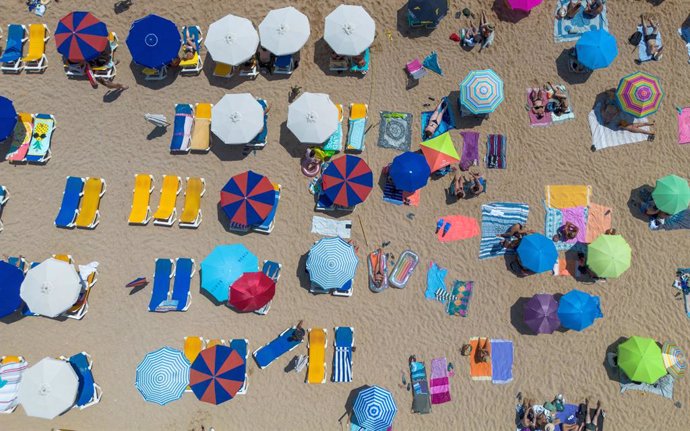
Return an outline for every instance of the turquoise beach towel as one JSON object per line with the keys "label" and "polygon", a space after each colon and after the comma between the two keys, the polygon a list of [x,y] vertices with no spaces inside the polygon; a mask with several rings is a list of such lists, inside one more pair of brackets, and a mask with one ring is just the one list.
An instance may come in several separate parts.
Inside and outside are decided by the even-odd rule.
{"label": "turquoise beach towel", "polygon": [[[638,45],[638,58],[640,62],[644,62],[648,61],[653,60],[653,56],[648,53],[646,43],[643,36]],[[657,33],[656,42],[659,47],[662,47],[662,38],[661,33],[659,30]],[[637,28],[638,32],[642,32],[642,26],[639,24]]]}
{"label": "turquoise beach towel", "polygon": [[347,144],[347,149],[355,151],[364,151],[364,138],[365,134],[366,118],[361,118],[359,119],[349,120],[349,126]]}
{"label": "turquoise beach towel", "polygon": [[[569,42],[578,40],[584,32],[592,30],[601,29],[608,30],[608,21],[606,17],[607,7],[604,3],[604,8],[601,14],[594,18],[589,18],[584,15],[584,6],[580,8],[577,14],[571,19],[555,19],[554,26],[554,38],[555,42]],[[556,12],[563,6],[568,4],[570,0],[559,0],[557,3]]]}
{"label": "turquoise beach towel", "polygon": [[435,292],[439,289],[446,290],[445,280],[448,270],[444,268],[439,267],[433,260],[430,264],[427,275],[427,288],[425,292],[425,298],[432,300],[436,300]]}

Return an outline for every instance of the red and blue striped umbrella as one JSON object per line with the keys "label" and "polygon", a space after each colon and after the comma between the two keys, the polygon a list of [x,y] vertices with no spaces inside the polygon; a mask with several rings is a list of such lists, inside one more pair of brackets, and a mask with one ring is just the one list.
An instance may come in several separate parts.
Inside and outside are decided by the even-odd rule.
{"label": "red and blue striped umbrella", "polygon": [[68,14],[59,21],[54,37],[58,52],[73,62],[86,61],[92,60],[105,50],[108,43],[108,31],[105,24],[89,12],[77,11]]}
{"label": "red and blue striped umbrella", "polygon": [[233,398],[244,384],[246,365],[244,358],[235,350],[229,347],[221,345],[217,345],[201,351],[191,366],[189,384],[191,389],[199,400],[213,404],[220,404]]}
{"label": "red and blue striped umbrella", "polygon": [[264,176],[252,171],[246,171],[246,172],[233,176],[222,189],[220,203],[230,222],[244,226],[252,226],[261,224],[270,213],[275,203],[275,196],[276,192],[272,183]]}
{"label": "red and blue striped umbrella", "polygon": [[368,196],[373,186],[373,175],[370,168],[365,161],[355,156],[349,155],[345,155],[333,160],[326,168],[323,172],[322,179],[322,185],[323,191],[326,195],[334,204],[345,207],[351,207],[364,201]]}

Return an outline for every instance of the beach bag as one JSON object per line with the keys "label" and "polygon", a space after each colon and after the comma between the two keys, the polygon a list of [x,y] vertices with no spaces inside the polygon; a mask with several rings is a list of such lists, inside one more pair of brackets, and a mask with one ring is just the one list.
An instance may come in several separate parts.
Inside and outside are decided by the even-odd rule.
{"label": "beach bag", "polygon": [[641,41],[643,36],[641,32],[637,31],[631,35],[628,40],[629,44],[634,46],[638,46]]}

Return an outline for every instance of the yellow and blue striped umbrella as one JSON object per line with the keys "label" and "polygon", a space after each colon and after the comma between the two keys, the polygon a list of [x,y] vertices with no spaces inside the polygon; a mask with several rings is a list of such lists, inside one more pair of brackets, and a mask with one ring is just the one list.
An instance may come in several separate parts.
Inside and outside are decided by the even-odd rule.
{"label": "yellow and blue striped umbrella", "polygon": [[471,71],[460,84],[460,103],[473,114],[487,114],[493,112],[500,104],[504,99],[503,80],[491,69]]}
{"label": "yellow and blue striped umbrella", "polygon": [[686,355],[680,347],[671,343],[664,343],[662,349],[662,356],[667,372],[676,378],[682,377],[687,372],[688,360]]}

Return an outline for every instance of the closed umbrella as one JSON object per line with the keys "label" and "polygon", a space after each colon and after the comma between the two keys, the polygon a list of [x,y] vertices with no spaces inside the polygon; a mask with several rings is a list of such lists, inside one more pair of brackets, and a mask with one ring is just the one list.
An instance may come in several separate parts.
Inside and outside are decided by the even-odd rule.
{"label": "closed umbrella", "polygon": [[164,347],[153,352],[148,353],[136,368],[136,375],[135,386],[146,401],[161,405],[165,405],[182,397],[189,383],[190,369],[190,363],[180,350]]}
{"label": "closed umbrella", "polygon": [[575,46],[578,62],[589,69],[599,69],[608,67],[614,61],[618,54],[618,50],[615,38],[607,31],[603,29],[589,30],[583,34],[578,41]]}
{"label": "closed umbrella", "polygon": [[216,246],[212,252],[201,262],[201,288],[207,292],[219,302],[226,302],[228,298],[229,287],[245,272],[254,272],[258,270],[258,258],[252,253],[242,244],[233,244]]}
{"label": "closed umbrella", "polygon": [[24,278],[24,274],[20,269],[15,266],[3,261],[0,261],[0,317],[4,317],[11,314],[19,308],[22,303],[20,295],[20,288]]}
{"label": "closed umbrella", "polygon": [[631,263],[631,248],[621,235],[600,235],[595,241],[588,245],[586,265],[599,277],[606,278],[617,278],[628,269]]}
{"label": "closed umbrella", "polygon": [[338,110],[327,94],[305,92],[288,107],[288,113],[287,126],[300,142],[307,144],[322,144],[336,131],[339,117]]}
{"label": "closed umbrella", "polygon": [[492,113],[497,108],[504,99],[503,81],[492,69],[471,71],[460,84],[460,101],[461,105],[472,113],[478,115]]}
{"label": "closed umbrella", "polygon": [[600,307],[599,297],[591,295],[578,290],[572,290],[560,298],[557,314],[562,326],[566,328],[581,331],[590,326],[594,323],[595,319],[603,317]]}
{"label": "closed umbrella", "polygon": [[205,39],[204,44],[214,61],[231,65],[237,66],[249,60],[256,52],[259,42],[259,36],[251,21],[245,18],[230,14],[214,22],[210,25]]}
{"label": "closed umbrella", "polygon": [[48,317],[55,317],[67,310],[77,301],[82,287],[82,282],[73,265],[57,259],[50,258],[29,270],[21,285],[20,296],[32,312]]}
{"label": "closed umbrella", "polygon": [[230,285],[229,299],[228,303],[233,307],[239,311],[248,312],[259,310],[271,301],[275,294],[275,281],[262,272],[246,272]]}
{"label": "closed umbrella", "polygon": [[519,10],[523,11],[528,12],[535,8],[537,6],[542,3],[543,0],[508,0],[507,2],[510,7],[514,10]]}
{"label": "closed umbrella", "polygon": [[656,206],[662,211],[670,215],[673,215],[687,209],[690,202],[690,187],[687,180],[675,175],[669,175],[657,180],[655,188],[652,193],[652,197]]}
{"label": "closed umbrella", "polygon": [[174,59],[179,56],[179,51],[182,43],[181,34],[175,23],[167,19],[154,14],[150,14],[132,23],[126,42],[132,56],[134,62],[143,66],[151,68],[158,69],[168,64]]}
{"label": "closed umbrella", "polygon": [[278,9],[271,10],[259,25],[259,33],[261,44],[264,48],[277,56],[288,55],[298,52],[308,40],[310,33],[310,27],[308,17],[293,7],[290,6]]}
{"label": "closed umbrella", "polygon": [[553,240],[548,238],[541,234],[535,233],[523,237],[517,249],[518,256],[523,267],[531,271],[538,273],[544,272],[552,269],[558,258],[558,254]]}
{"label": "closed umbrella", "polygon": [[677,345],[670,343],[664,343],[662,347],[662,358],[667,371],[675,378],[679,378],[686,374],[688,364],[688,358],[684,351]]}
{"label": "closed umbrella", "polygon": [[109,43],[108,37],[109,33],[105,24],[91,13],[82,11],[76,11],[68,14],[59,21],[55,32],[54,37],[58,52],[70,61],[75,62],[89,61],[94,59],[105,50]]}
{"label": "closed umbrella", "polygon": [[235,350],[229,347],[221,345],[217,345],[210,348],[202,350],[191,365],[189,386],[200,401],[217,405],[233,399],[244,383],[246,368],[245,359]]}
{"label": "closed umbrella", "polygon": [[354,418],[358,426],[367,430],[386,430],[391,427],[394,419],[397,413],[397,407],[394,399],[391,393],[387,390],[378,386],[371,386],[359,392],[355,400],[353,407]]}
{"label": "closed umbrella", "polygon": [[355,56],[360,54],[368,48],[374,40],[376,27],[374,21],[362,6],[358,6],[341,4],[325,18],[324,40],[328,43],[335,53],[346,56]]}
{"label": "closed umbrella", "polygon": [[408,17],[412,22],[420,24],[432,25],[433,26],[437,25],[448,12],[448,0],[409,0],[407,5]]}
{"label": "closed umbrella", "polygon": [[455,147],[449,132],[446,132],[432,139],[427,140],[421,143],[420,146],[431,172],[434,172],[451,165],[460,161],[460,157]]}
{"label": "closed umbrella", "polygon": [[426,185],[431,172],[424,155],[416,152],[410,152],[408,151],[395,157],[389,168],[388,174],[397,189],[407,192],[414,192]]}
{"label": "closed umbrella", "polygon": [[373,185],[373,175],[371,170],[365,161],[358,157],[351,155],[346,155],[333,159],[330,163],[323,171],[322,176],[322,190],[329,200],[335,204],[343,207],[351,207],[365,201],[372,189]]}
{"label": "closed umbrella", "polygon": [[558,306],[558,302],[554,299],[553,295],[545,294],[538,294],[533,296],[530,300],[525,303],[523,316],[526,325],[530,327],[536,334],[545,333],[550,334],[560,327],[560,321],[557,314]]}
{"label": "closed umbrella", "polygon": [[18,117],[12,101],[6,97],[0,96],[0,142],[5,140],[13,133]]}
{"label": "closed umbrella", "polygon": [[251,226],[260,225],[269,215],[275,204],[275,198],[276,192],[274,186],[267,177],[252,171],[245,171],[243,173],[233,176],[223,188],[220,194],[220,205],[232,224],[236,224],[242,226]]}
{"label": "closed umbrella", "polygon": [[310,250],[306,262],[306,268],[309,273],[310,281],[324,290],[335,289],[340,289],[346,283],[354,278],[358,263],[358,258],[355,253],[354,247],[340,237],[330,237],[319,240]]}
{"label": "closed umbrella", "polygon": [[37,417],[47,419],[52,419],[61,414],[73,406],[75,402],[79,385],[79,379],[73,368],[68,362],[54,358],[46,357],[31,367],[24,371],[19,387],[18,398],[28,416]]}
{"label": "closed umbrella", "polygon": [[632,381],[652,384],[667,374],[663,359],[661,350],[653,339],[643,337],[633,336],[618,346],[618,351],[617,364]]}
{"label": "closed umbrella", "polygon": [[247,144],[261,132],[264,126],[264,109],[254,96],[248,93],[225,94],[220,102],[213,106],[212,111],[211,131],[221,140],[226,144]]}
{"label": "closed umbrella", "polygon": [[146,113],[144,116],[145,120],[152,124],[156,127],[163,128],[170,126],[170,124],[164,114],[156,114]]}
{"label": "closed umbrella", "polygon": [[634,116],[640,118],[653,114],[659,109],[663,96],[659,78],[646,72],[636,72],[622,78],[618,86],[616,93],[618,103],[622,111]]}

